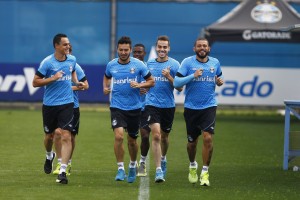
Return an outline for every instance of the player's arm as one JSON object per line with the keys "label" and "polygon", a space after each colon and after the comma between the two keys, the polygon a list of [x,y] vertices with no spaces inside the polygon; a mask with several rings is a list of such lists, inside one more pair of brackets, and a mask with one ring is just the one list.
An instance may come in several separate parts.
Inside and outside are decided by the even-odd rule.
{"label": "player's arm", "polygon": [[111,87],[110,89],[111,83],[111,78],[113,77],[109,77],[105,75],[107,74],[104,74],[103,81],[103,93],[106,95],[110,93],[111,91]]}
{"label": "player's arm", "polygon": [[146,80],[143,82],[139,83],[135,81],[130,82],[130,86],[133,88],[149,88],[154,86],[155,85],[155,81],[153,77],[150,72],[144,77],[142,77]]}
{"label": "player's arm", "polygon": [[89,89],[89,84],[86,78],[85,80],[81,80],[79,81],[84,83],[85,84],[81,87],[83,88],[81,88],[77,86],[72,86],[72,90],[75,91],[81,90],[85,90]]}
{"label": "player's arm", "polygon": [[174,86],[175,88],[179,88],[182,87],[196,78],[200,76],[202,76],[203,70],[204,69],[199,69],[195,71],[194,74],[191,74],[187,76],[184,76],[178,72],[176,74],[174,81]]}
{"label": "player's arm", "polygon": [[222,77],[222,72],[220,75],[216,75],[215,77],[215,81],[217,86],[222,86],[224,83],[224,81]]}
{"label": "player's arm", "polygon": [[33,79],[32,85],[34,86],[32,87],[41,87],[49,84],[59,79],[63,76],[64,72],[63,71],[59,71],[53,76],[46,78],[45,79],[43,74],[42,74],[38,71],[37,71]]}
{"label": "player's arm", "polygon": [[78,89],[79,90],[83,90],[85,86],[85,83],[83,82],[78,81],[78,79],[75,69],[72,73],[72,80],[75,84],[75,85]]}

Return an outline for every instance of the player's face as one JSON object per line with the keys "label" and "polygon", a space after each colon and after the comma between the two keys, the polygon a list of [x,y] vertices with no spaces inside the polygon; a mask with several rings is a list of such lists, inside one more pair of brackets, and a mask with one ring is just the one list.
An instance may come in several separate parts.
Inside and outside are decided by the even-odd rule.
{"label": "player's face", "polygon": [[133,57],[138,59],[142,61],[144,61],[145,54],[146,54],[143,47],[139,46],[137,46],[133,48]]}
{"label": "player's face", "polygon": [[61,39],[61,40],[59,44],[56,44],[56,51],[61,54],[64,55],[66,55],[70,53],[69,51],[70,47],[70,43],[68,38],[64,37],[62,38]]}
{"label": "player's face", "polygon": [[158,40],[156,46],[156,51],[159,58],[162,59],[166,58],[168,55],[168,53],[170,50],[169,42],[168,41]]}
{"label": "player's face", "polygon": [[197,41],[196,42],[196,43],[194,47],[194,51],[198,57],[202,59],[206,58],[209,54],[210,52],[210,48],[208,42],[205,40],[199,40]]}
{"label": "player's face", "polygon": [[131,50],[130,44],[119,44],[118,47],[117,51],[118,53],[119,58],[119,62],[124,63],[125,63],[129,62]]}

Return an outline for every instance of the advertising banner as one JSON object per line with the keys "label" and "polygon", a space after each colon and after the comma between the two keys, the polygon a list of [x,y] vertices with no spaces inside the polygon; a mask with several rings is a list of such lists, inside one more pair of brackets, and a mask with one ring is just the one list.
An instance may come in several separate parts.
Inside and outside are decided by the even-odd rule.
{"label": "advertising banner", "polygon": [[[223,66],[222,69],[225,83],[220,87],[216,87],[217,97],[219,104],[228,105],[253,105],[280,106],[284,105],[283,100],[300,100],[300,90],[298,86],[298,82],[300,74],[300,69],[292,68],[270,68],[248,67],[233,67]],[[180,92],[174,91],[176,104],[180,104],[184,103],[184,91]]]}
{"label": "advertising banner", "polygon": [[[43,99],[44,89],[43,87],[35,88],[32,85],[32,81],[37,69],[40,64],[5,64],[1,63],[0,66],[0,101],[5,102],[42,102]],[[106,66],[86,65],[80,65],[84,70],[90,86],[88,90],[82,91],[79,95],[80,102],[88,102],[103,103],[108,102],[109,96],[103,94],[102,83],[105,67]]]}

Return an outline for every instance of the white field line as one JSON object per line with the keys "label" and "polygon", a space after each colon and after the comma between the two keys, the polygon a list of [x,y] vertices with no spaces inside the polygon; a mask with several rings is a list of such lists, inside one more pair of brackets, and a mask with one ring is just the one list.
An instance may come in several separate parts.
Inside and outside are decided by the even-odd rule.
{"label": "white field line", "polygon": [[139,192],[138,200],[149,200],[150,196],[149,180],[150,164],[149,160],[150,154],[149,152],[146,160],[146,169],[148,173],[146,177],[140,177],[140,181]]}

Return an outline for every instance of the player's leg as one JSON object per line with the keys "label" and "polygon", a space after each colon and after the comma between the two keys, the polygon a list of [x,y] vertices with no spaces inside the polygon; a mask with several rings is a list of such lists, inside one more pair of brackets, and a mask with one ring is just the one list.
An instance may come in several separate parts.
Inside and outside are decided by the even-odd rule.
{"label": "player's leg", "polygon": [[59,173],[60,168],[61,164],[61,130],[62,129],[59,128],[55,129],[54,136],[53,138],[55,151],[56,152],[57,162],[55,170],[54,169],[53,174],[58,175]]}
{"label": "player's leg", "polygon": [[53,138],[55,127],[56,126],[54,122],[55,122],[55,113],[53,109],[53,107],[43,105],[42,110],[43,121],[44,133],[45,133],[44,137],[44,141],[43,141],[46,152],[46,158],[44,164],[44,171],[46,174],[50,174],[52,172],[53,166],[53,161],[55,157],[55,153],[52,150],[53,142]]}
{"label": "player's leg", "polygon": [[157,183],[165,181],[163,172],[161,166],[161,131],[160,124],[158,123],[154,123],[149,127],[151,127],[152,135],[152,149],[155,163],[156,167],[155,182],[157,182]]}

